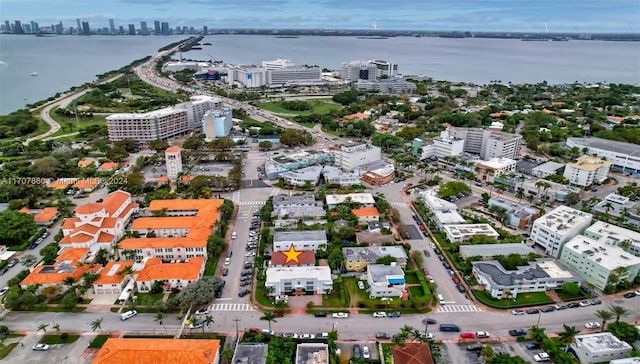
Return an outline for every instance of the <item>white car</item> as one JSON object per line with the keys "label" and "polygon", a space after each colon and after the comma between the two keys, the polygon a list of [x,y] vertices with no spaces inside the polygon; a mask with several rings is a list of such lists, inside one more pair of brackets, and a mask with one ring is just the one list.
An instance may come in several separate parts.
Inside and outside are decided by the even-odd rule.
{"label": "white car", "polygon": [[590,302],[588,301],[583,301],[579,303],[580,307],[585,307],[590,306]]}
{"label": "white car", "polygon": [[475,333],[477,339],[478,338],[486,338],[490,337],[490,334],[488,332],[484,331],[479,331]]}
{"label": "white car", "polygon": [[305,334],[301,334],[300,333],[299,338],[304,339],[310,339],[314,338],[314,335],[306,333]]}
{"label": "white car", "polygon": [[547,353],[543,352],[540,353],[533,356],[534,360],[537,362],[549,361],[550,359],[549,355]]}
{"label": "white car", "polygon": [[245,257],[252,257],[256,255],[256,253],[254,252],[246,252],[245,255]]}
{"label": "white car", "polygon": [[37,344],[32,347],[32,350],[37,351],[45,351],[49,349],[49,345],[45,344]]}
{"label": "white car", "polygon": [[0,292],[0,296],[4,295],[10,288],[9,287],[5,287],[1,289]]}
{"label": "white car", "polygon": [[383,318],[387,317],[386,313],[384,312],[374,312],[373,315],[374,318]]}
{"label": "white car", "polygon": [[349,316],[349,314],[344,312],[336,312],[338,313],[333,313],[332,316],[334,318],[348,318]]}
{"label": "white car", "polygon": [[364,283],[362,281],[358,281],[358,287],[359,289],[364,290],[365,288]]}
{"label": "white car", "polygon": [[421,335],[420,336],[429,340],[435,340],[435,334],[428,332],[426,333],[421,333]]}
{"label": "white car", "polygon": [[205,315],[209,313],[209,312],[208,308],[202,308],[204,309],[200,309],[196,310],[194,314],[197,315]]}
{"label": "white car", "polygon": [[371,353],[370,355],[370,351],[368,347],[369,346],[363,346],[362,349],[362,355],[364,359],[370,359]]}
{"label": "white car", "polygon": [[526,313],[522,310],[518,309],[514,310],[512,312],[513,315],[523,315]]}
{"label": "white car", "polygon": [[298,335],[295,333],[283,333],[282,337],[293,338],[298,338]]}
{"label": "white car", "polygon": [[601,326],[601,324],[597,322],[588,322],[583,326],[588,329],[600,328]]}
{"label": "white car", "polygon": [[430,284],[431,283],[435,283],[435,281],[431,275],[427,275],[426,277]]}

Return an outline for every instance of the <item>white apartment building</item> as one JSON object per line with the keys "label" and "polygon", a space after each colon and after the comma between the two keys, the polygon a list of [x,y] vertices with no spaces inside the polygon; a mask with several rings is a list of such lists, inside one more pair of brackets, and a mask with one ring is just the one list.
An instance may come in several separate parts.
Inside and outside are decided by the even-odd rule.
{"label": "white apartment building", "polygon": [[565,145],[570,148],[575,147],[582,151],[585,148],[587,148],[587,154],[597,156],[603,158],[612,163],[612,169],[625,173],[637,175],[640,173],[640,146],[636,144],[592,137],[587,138],[568,138]]}
{"label": "white apartment building", "polygon": [[295,65],[291,60],[285,59],[274,59],[276,60],[272,60],[262,61],[262,64],[261,62],[262,67],[268,70],[282,69],[285,68],[294,67]]}
{"label": "white apartment building", "polygon": [[371,193],[353,193],[351,194],[334,194],[325,196],[325,200],[327,204],[328,209],[333,209],[336,205],[349,202],[362,204],[365,207],[373,207],[375,204],[375,199]]}
{"label": "white apartment building", "polygon": [[419,195],[422,199],[432,215],[432,217],[436,224],[439,230],[442,230],[444,225],[459,224],[463,224],[467,221],[457,212],[457,207],[455,204],[439,198],[435,194],[435,190],[429,190],[420,192]]}
{"label": "white apartment building", "polygon": [[213,139],[228,136],[230,133],[233,126],[232,113],[231,108],[224,107],[224,108],[213,110],[208,110],[204,115],[202,119],[202,128],[206,139]]}
{"label": "white apartment building", "polygon": [[326,231],[322,230],[315,231],[275,231],[273,241],[273,251],[285,251],[290,249],[292,244],[297,251],[305,250],[312,250],[315,252],[320,248],[326,248],[328,243]]}
{"label": "white apartment building", "polygon": [[377,77],[378,69],[377,65],[367,61],[351,61],[353,62],[343,63],[341,69],[341,78],[346,81],[369,80],[375,80]]}
{"label": "white apartment building", "polygon": [[608,362],[617,359],[627,358],[633,348],[627,343],[619,339],[609,332],[596,333],[581,335],[576,335],[571,347],[578,357],[580,363],[584,364],[601,363]]}
{"label": "white apartment building", "polygon": [[579,157],[575,163],[568,163],[565,168],[564,173],[564,177],[568,179],[570,183],[584,187],[590,186],[596,183],[602,183],[608,176],[608,172],[611,166],[611,162],[603,160],[597,157],[593,157],[588,155],[584,155]]}
{"label": "white apartment building", "polygon": [[191,97],[191,101],[178,104],[174,106],[144,113],[120,113],[112,114],[106,117],[107,126],[109,137],[111,141],[117,141],[125,139],[132,139],[141,142],[148,142],[156,140],[165,140],[177,136],[184,135],[190,130],[198,130],[202,127],[201,121],[206,111],[221,106],[223,102],[218,98],[200,95]]}
{"label": "white apartment building", "polygon": [[288,195],[279,195],[273,196],[272,203],[273,209],[290,208],[311,208],[316,207],[316,202],[314,194],[307,193],[309,194],[295,195],[290,196]]}
{"label": "white apartment building", "polygon": [[503,174],[507,175],[516,171],[516,161],[512,159],[504,158],[492,158],[494,159],[478,161],[476,163],[476,167],[480,169],[479,176],[482,181],[489,182],[493,182],[495,178]]}
{"label": "white apartment building", "polygon": [[266,82],[269,86],[275,86],[304,85],[312,85],[323,84],[321,69],[316,67],[308,67],[298,66],[296,67],[279,68],[277,69],[267,70],[266,75],[267,75]]}
{"label": "white apartment building", "polygon": [[391,78],[395,76],[398,72],[398,64],[390,61],[382,60],[373,60],[369,61],[376,66],[377,70],[376,75],[378,78],[384,76]]}
{"label": "white apartment building", "polygon": [[564,244],[583,232],[591,223],[592,219],[592,215],[588,213],[565,206],[558,206],[553,210],[537,219],[534,223],[530,236],[531,240],[545,249],[546,253],[555,258],[559,257]]}
{"label": "white apartment building", "polygon": [[420,157],[421,160],[429,158],[442,158],[452,156],[456,156],[462,154],[464,150],[464,140],[452,136],[448,129],[441,132],[439,137],[433,138],[431,141],[425,140]]}
{"label": "white apartment building", "polygon": [[477,280],[491,296],[497,299],[516,298],[518,294],[532,292],[542,292],[560,287],[565,283],[580,283],[580,279],[569,272],[559,267],[554,261],[548,260],[539,260],[517,268],[516,270],[506,270],[499,261],[492,260],[490,261],[484,261],[472,262],[472,273]]}
{"label": "white apartment building", "polygon": [[582,235],[578,235],[565,244],[560,255],[560,262],[573,269],[584,278],[584,280],[592,284],[599,289],[604,289],[609,285],[611,276],[615,274],[616,267],[625,267],[627,274],[618,278],[621,280],[625,279],[629,281],[633,281],[640,270],[640,258],[626,252],[621,248],[615,245],[611,245],[604,241],[597,241]]}
{"label": "white apartment building", "polygon": [[267,268],[266,275],[265,288],[273,287],[272,295],[296,294],[306,292],[313,292],[313,294],[324,294],[333,290],[333,286],[331,276],[331,271],[329,266],[288,266],[286,267],[275,267]]}
{"label": "white apartment building", "polygon": [[266,68],[238,66],[229,66],[227,73],[227,80],[230,85],[235,85],[248,88],[258,88],[267,84],[267,73]]}
{"label": "white apartment building", "polygon": [[450,132],[453,137],[464,140],[464,152],[480,155],[481,159],[502,158],[517,159],[519,156],[519,152],[522,136],[516,134],[512,134],[494,130],[477,128],[467,128],[451,127]]}
{"label": "white apartment building", "polygon": [[377,92],[385,94],[415,94],[417,91],[417,87],[414,83],[397,78],[389,78],[391,79],[369,80],[357,80],[356,89],[371,92]]}
{"label": "white apartment building", "polygon": [[376,264],[369,264],[367,267],[367,277],[369,296],[374,298],[387,297],[402,297],[405,290],[406,284],[404,272],[400,266],[394,264],[390,265]]}
{"label": "white apartment building", "polygon": [[351,146],[342,146],[340,151],[339,151],[334,154],[335,160],[335,165],[346,171],[351,171],[362,165],[381,159],[381,150],[379,147],[368,144],[359,144]]}
{"label": "white apartment building", "polygon": [[583,235],[592,239],[606,243],[606,244],[619,246],[628,252],[634,255],[640,255],[640,233],[608,223],[600,221],[597,221],[584,231]]}
{"label": "white apartment building", "polygon": [[473,236],[485,236],[495,238],[497,239],[500,235],[488,224],[449,224],[442,227],[442,228],[446,234],[449,241],[453,243],[459,243],[470,240]]}

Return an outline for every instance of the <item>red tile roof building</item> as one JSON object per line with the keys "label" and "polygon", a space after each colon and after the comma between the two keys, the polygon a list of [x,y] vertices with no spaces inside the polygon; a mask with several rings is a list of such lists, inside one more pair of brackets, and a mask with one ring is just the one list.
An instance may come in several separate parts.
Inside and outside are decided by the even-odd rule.
{"label": "red tile roof building", "polygon": [[434,362],[428,344],[424,343],[405,343],[405,346],[396,346],[392,347],[393,364],[434,364]]}
{"label": "red tile roof building", "polygon": [[220,360],[219,356],[220,340],[196,339],[157,339],[153,338],[149,339],[145,338],[109,338],[94,358],[92,364],[120,364],[124,363],[139,364],[218,364]]}

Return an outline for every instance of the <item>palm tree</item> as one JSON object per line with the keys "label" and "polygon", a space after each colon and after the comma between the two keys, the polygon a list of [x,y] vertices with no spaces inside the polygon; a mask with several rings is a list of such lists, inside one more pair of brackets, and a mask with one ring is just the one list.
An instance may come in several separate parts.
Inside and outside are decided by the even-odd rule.
{"label": "palm tree", "polygon": [[559,334],[560,341],[563,343],[568,344],[572,342],[574,337],[579,333],[575,326],[569,326],[565,324],[563,324],[564,331],[560,333]]}
{"label": "palm tree", "polygon": [[271,333],[271,322],[277,322],[275,318],[276,318],[275,314],[271,312],[265,312],[263,316],[259,318],[261,319],[259,320],[266,321],[267,321],[269,326],[269,330]]}
{"label": "palm tree", "polygon": [[43,323],[41,324],[40,324],[37,330],[38,331],[43,331],[45,334],[49,325],[44,323]]}
{"label": "palm tree", "polygon": [[234,350],[230,348],[226,348],[221,352],[221,356],[225,359],[227,363],[231,363],[234,353]]}
{"label": "palm tree", "polygon": [[616,318],[616,323],[619,322],[619,321],[621,317],[625,317],[629,315],[629,311],[626,307],[615,305],[610,306],[610,310],[612,313]]}
{"label": "palm tree", "polygon": [[60,324],[58,323],[53,323],[55,324],[51,327],[55,330],[57,331],[55,332],[59,332],[60,330]]}
{"label": "palm tree", "polygon": [[614,314],[610,311],[604,310],[597,310],[595,313],[596,317],[600,318],[602,320],[601,327],[601,332],[603,332],[605,328],[606,322],[612,318]]}
{"label": "palm tree", "polygon": [[163,326],[166,334],[167,332],[167,330],[165,326],[163,325],[164,313],[160,311],[160,312],[157,313],[154,319],[154,321],[158,322],[159,324],[159,325]]}
{"label": "palm tree", "polygon": [[103,318],[100,318],[90,322],[90,326],[92,330],[92,332],[96,332],[94,331],[99,330],[101,331],[102,328],[101,325],[103,321]]}
{"label": "palm tree", "polygon": [[493,347],[489,346],[490,345],[486,345],[482,347],[481,352],[484,359],[487,360],[491,359],[495,354]]}
{"label": "palm tree", "polygon": [[204,319],[204,324],[211,329],[211,326],[214,322],[214,320],[212,316],[210,315],[206,315]]}

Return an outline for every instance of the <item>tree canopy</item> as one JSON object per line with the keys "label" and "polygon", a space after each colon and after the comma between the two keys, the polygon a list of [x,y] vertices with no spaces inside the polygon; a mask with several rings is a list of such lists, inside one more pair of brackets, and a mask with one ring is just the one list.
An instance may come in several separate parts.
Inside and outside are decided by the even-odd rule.
{"label": "tree canopy", "polygon": [[0,212],[0,240],[6,245],[19,245],[32,237],[36,230],[36,225],[32,215],[26,214],[13,210],[5,210]]}
{"label": "tree canopy", "polygon": [[218,277],[204,276],[197,281],[191,283],[181,291],[176,297],[177,301],[180,306],[185,307],[192,305],[202,305],[208,303],[215,295],[215,293],[222,284],[222,280]]}

